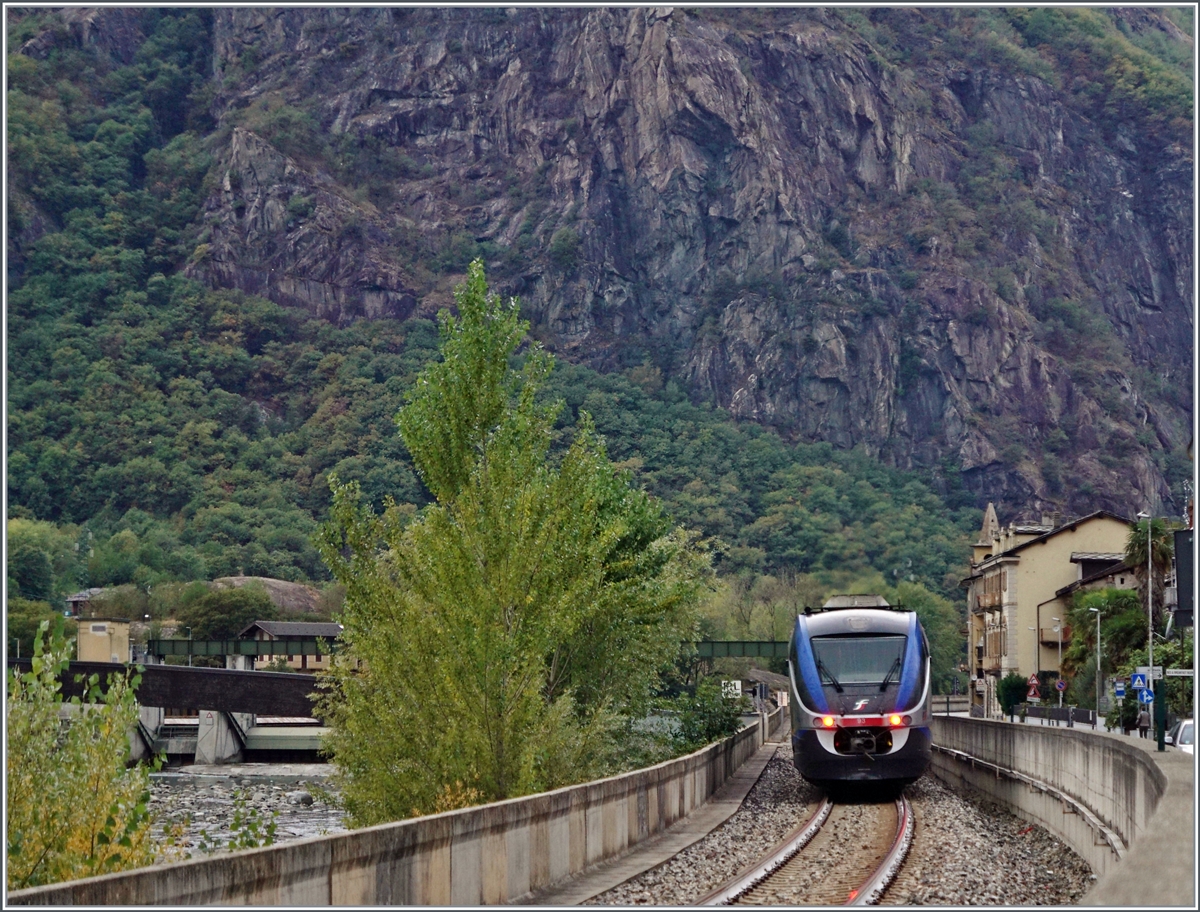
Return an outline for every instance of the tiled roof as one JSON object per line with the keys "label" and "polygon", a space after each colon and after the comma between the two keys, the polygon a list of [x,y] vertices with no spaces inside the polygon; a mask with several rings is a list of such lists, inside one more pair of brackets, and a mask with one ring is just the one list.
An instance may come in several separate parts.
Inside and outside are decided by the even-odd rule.
{"label": "tiled roof", "polygon": [[252,634],[256,629],[276,638],[324,637],[331,639],[338,637],[342,629],[341,625],[331,622],[303,622],[269,621],[258,620],[252,623],[239,633],[238,637],[245,637]]}
{"label": "tiled roof", "polygon": [[1065,522],[1060,526],[1052,531],[1044,534],[1015,546],[993,557],[1010,555],[1031,548],[1033,545],[1043,543],[1050,538],[1066,531],[1074,531],[1078,526],[1095,519],[1108,518],[1128,525],[1132,525],[1130,520],[1106,510],[1099,510],[1085,516]]}

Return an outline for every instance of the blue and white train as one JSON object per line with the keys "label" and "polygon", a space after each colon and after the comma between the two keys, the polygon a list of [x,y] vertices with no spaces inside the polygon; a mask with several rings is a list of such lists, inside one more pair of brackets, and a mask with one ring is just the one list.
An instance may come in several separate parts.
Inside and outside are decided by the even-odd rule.
{"label": "blue and white train", "polygon": [[893,608],[879,596],[834,596],[818,611],[808,610],[797,619],[789,650],[790,710],[794,764],[804,778],[822,785],[856,781],[911,782],[923,775],[931,759],[929,646],[916,612]]}

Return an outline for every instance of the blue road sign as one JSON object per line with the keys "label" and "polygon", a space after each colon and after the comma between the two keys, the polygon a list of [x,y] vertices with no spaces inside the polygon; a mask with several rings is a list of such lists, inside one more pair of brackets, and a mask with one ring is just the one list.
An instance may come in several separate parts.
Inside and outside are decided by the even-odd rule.
{"label": "blue road sign", "polygon": [[1131,689],[1139,690],[1146,689],[1147,685],[1147,675],[1135,673],[1131,679],[1130,685]]}
{"label": "blue road sign", "polygon": [[1055,687],[1058,691],[1065,691],[1066,687],[1066,682],[1060,679],[1060,680],[1056,682]]}
{"label": "blue road sign", "polygon": [[1143,687],[1139,692],[1138,701],[1142,704],[1152,704],[1154,701],[1154,694],[1152,690]]}
{"label": "blue road sign", "polygon": [[1115,697],[1121,699],[1125,698],[1125,686],[1123,682],[1117,682],[1115,685]]}

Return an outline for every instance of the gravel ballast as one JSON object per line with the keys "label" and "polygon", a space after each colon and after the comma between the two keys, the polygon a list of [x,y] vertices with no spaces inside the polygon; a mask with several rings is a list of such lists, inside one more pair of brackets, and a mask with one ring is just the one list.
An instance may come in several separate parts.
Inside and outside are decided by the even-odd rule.
{"label": "gravel ballast", "polygon": [[961,904],[966,905],[1036,905],[1077,903],[1095,879],[1089,865],[1060,840],[1040,826],[1029,824],[993,803],[954,792],[928,774],[905,790],[915,809],[917,826],[913,847],[899,877],[883,897],[881,905]]}
{"label": "gravel ballast", "polygon": [[[918,822],[914,842],[899,878],[883,898],[882,904],[999,905],[1073,904],[1080,899],[1094,879],[1088,865],[1059,839],[998,807],[969,796],[957,795],[929,774],[906,789]],[[785,746],[773,757],[740,809],[721,827],[670,860],[592,899],[588,905],[690,905],[755,861],[813,814],[821,797],[820,791],[803,780],[792,765],[789,751]]]}
{"label": "gravel ballast", "polygon": [[[881,900],[882,905],[1060,905],[1077,903],[1095,879],[1086,863],[1056,837],[979,798],[956,794],[929,774],[906,789],[917,819],[914,843],[900,875]],[[256,811],[261,825],[276,820],[275,844],[317,835],[345,832],[342,811],[328,801],[327,768],[283,768],[249,764],[214,771],[160,773],[153,777],[151,803],[159,839],[171,825],[181,832],[171,857],[201,857],[207,852],[224,850],[235,831],[234,814]],[[756,861],[814,813],[823,794],[801,778],[792,765],[788,748],[783,746],[772,759],[738,811],[722,826],[668,861],[592,899],[588,905],[689,905]]]}

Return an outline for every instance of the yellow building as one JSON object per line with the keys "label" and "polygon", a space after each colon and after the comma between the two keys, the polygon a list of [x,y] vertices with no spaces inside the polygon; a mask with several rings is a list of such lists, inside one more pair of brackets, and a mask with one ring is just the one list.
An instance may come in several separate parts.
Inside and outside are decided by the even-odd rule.
{"label": "yellow building", "polygon": [[79,621],[77,637],[77,657],[79,661],[125,663],[131,662],[130,635],[130,621],[126,619],[100,618],[86,618]]}
{"label": "yellow building", "polygon": [[[1070,629],[1065,623],[1074,585],[1121,564],[1131,521],[1104,510],[1062,524],[1056,514],[1043,515],[1041,523],[1018,521],[1002,529],[991,503],[985,512],[979,540],[973,545],[972,574],[959,585],[967,590],[968,624],[968,658],[973,710],[992,717],[999,714],[995,683],[1013,671],[1023,677],[1048,672],[1055,678],[1059,675],[1060,647],[1069,643]],[[1041,699],[1048,702],[1049,695],[1043,690]]]}

